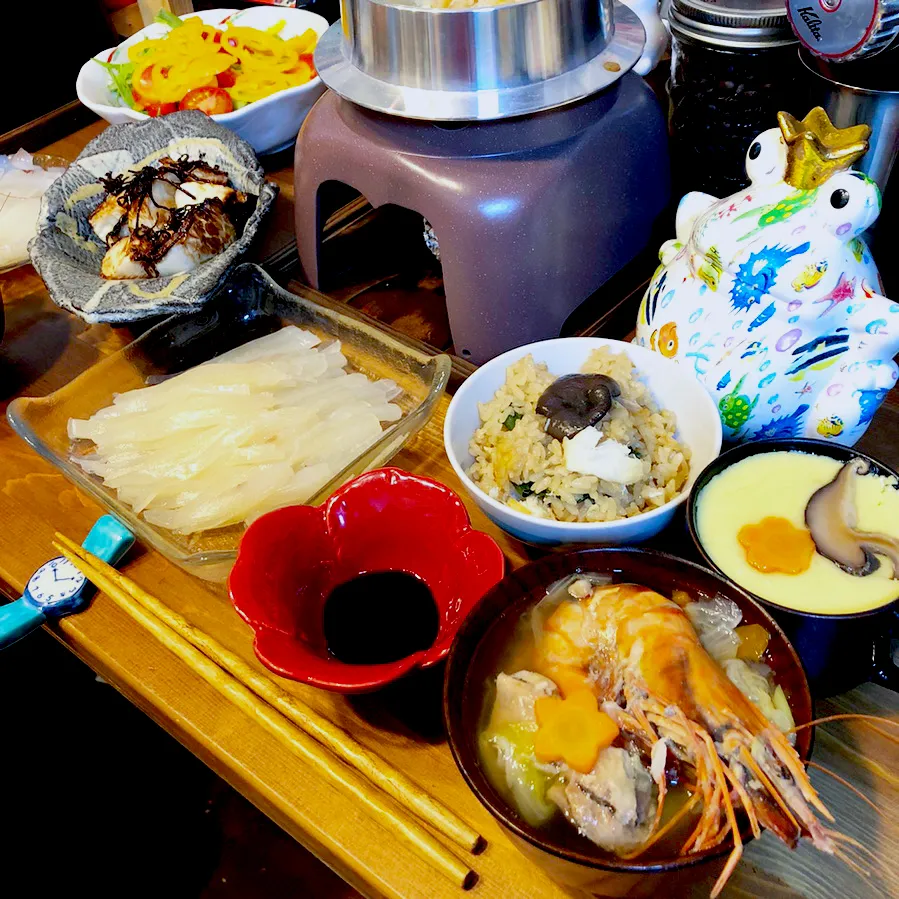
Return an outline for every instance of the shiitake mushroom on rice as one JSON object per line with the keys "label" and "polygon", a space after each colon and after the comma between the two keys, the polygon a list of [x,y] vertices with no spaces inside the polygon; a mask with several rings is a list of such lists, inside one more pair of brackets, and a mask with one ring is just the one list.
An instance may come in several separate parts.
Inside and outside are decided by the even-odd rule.
{"label": "shiitake mushroom on rice", "polygon": [[621,395],[621,390],[616,381],[602,374],[569,374],[556,379],[539,397],[536,407],[536,412],[546,417],[545,431],[558,440],[572,437],[599,422],[611,409],[613,399]]}

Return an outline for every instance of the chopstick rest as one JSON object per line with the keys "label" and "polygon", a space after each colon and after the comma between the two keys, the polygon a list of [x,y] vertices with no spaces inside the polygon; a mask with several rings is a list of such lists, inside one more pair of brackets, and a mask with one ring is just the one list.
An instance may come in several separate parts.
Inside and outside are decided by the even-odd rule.
{"label": "chopstick rest", "polygon": [[[87,606],[93,588],[82,572],[63,556],[58,556],[41,565],[29,579],[21,598],[0,608],[0,649],[4,648],[39,627],[48,620],[79,612]],[[104,515],[96,521],[84,541],[84,549],[113,566],[123,558],[134,542],[134,536],[112,515]]]}

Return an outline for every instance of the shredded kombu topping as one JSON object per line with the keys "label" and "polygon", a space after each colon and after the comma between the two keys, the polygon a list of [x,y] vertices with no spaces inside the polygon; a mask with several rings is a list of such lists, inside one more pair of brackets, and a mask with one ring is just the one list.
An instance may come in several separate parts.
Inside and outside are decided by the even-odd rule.
{"label": "shredded kombu topping", "polygon": [[145,268],[150,277],[158,277],[156,265],[172,247],[188,238],[193,227],[198,221],[210,219],[210,213],[214,210],[219,214],[224,215],[224,204],[218,198],[211,198],[202,202],[171,210],[171,216],[164,226],[148,227],[140,227],[135,230],[130,251],[131,257]]}
{"label": "shredded kombu topping", "polygon": [[169,157],[161,157],[158,166],[148,165],[135,172],[125,172],[115,176],[109,173],[99,179],[105,190],[116,198],[118,205],[127,211],[134,203],[138,204],[137,220],[139,225],[140,211],[144,202],[148,201],[158,208],[162,208],[153,197],[153,186],[156,181],[164,181],[177,188],[185,181],[191,180],[214,184],[228,184],[228,175],[221,169],[208,163],[204,159],[192,160],[185,154],[176,159]]}
{"label": "shredded kombu topping", "polygon": [[[166,180],[175,185],[187,180],[203,181],[209,183],[228,184],[228,176],[222,169],[206,162],[203,158],[192,160],[185,154],[176,159],[169,157],[161,157],[158,166],[148,165],[137,171],[129,171],[116,175],[109,172],[98,180],[109,193],[118,196],[121,202],[122,197],[129,197],[133,199],[146,192],[155,180]],[[174,176],[175,180],[164,177],[169,174]]]}
{"label": "shredded kombu topping", "polygon": [[[123,210],[122,222],[128,210],[136,204],[135,226],[131,234],[130,257],[143,266],[150,277],[158,277],[156,265],[173,246],[187,239],[194,225],[199,221],[225,214],[225,205],[219,198],[208,198],[199,203],[177,208],[162,207],[153,196],[153,186],[158,181],[164,181],[193,198],[189,190],[182,187],[183,182],[189,181],[226,185],[230,182],[227,173],[202,159],[190,159],[186,154],[176,158],[162,156],[157,165],[148,165],[137,171],[130,171],[117,175],[109,173],[99,179],[104,188],[116,201]],[[152,225],[142,225],[140,219],[145,202],[166,211],[165,220]],[[121,223],[111,232],[111,239],[117,238]]]}
{"label": "shredded kombu topping", "polygon": [[195,160],[190,159],[187,155],[183,155],[176,159],[169,157],[160,158],[158,170],[173,174],[181,181],[192,180],[218,184],[228,184],[228,174],[218,167],[208,163],[202,158]]}
{"label": "shredded kombu topping", "polygon": [[178,188],[179,182],[165,177],[165,171],[148,166],[134,173],[125,173],[114,176],[108,174],[99,180],[108,193],[115,196],[119,205],[125,209],[130,208],[133,203],[143,203],[146,199],[158,206],[152,195],[153,184],[158,180],[165,181]]}

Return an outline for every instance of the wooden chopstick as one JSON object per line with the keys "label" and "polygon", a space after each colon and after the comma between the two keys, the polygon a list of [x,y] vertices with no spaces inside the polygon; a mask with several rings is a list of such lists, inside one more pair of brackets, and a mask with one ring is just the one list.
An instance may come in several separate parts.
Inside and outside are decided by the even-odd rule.
{"label": "wooden chopstick", "polygon": [[487,845],[484,839],[453,812],[437,801],[398,770],[364,747],[342,729],[284,690],[268,676],[259,672],[234,653],[194,626],[125,576],[63,535],[57,534],[59,542],[93,570],[115,584],[191,644],[216,662],[259,696],[280,711],[301,729],[332,750],[335,754],[463,849],[477,853]]}
{"label": "wooden chopstick", "polygon": [[[259,699],[250,688],[221,667],[191,641],[196,640],[218,648],[226,656],[233,655],[156,599],[131,582],[117,571],[61,534],[53,546],[80,569],[97,587],[208,683],[268,730],[284,745],[330,779],[343,792],[359,802],[373,819],[398,835],[421,857],[462,889],[470,889],[478,880],[477,874],[452,854],[413,819],[407,818],[384,801],[380,793],[354,771],[339,763],[314,739],[301,728],[288,721],[283,714]],[[162,614],[158,617],[154,609],[158,607]]]}

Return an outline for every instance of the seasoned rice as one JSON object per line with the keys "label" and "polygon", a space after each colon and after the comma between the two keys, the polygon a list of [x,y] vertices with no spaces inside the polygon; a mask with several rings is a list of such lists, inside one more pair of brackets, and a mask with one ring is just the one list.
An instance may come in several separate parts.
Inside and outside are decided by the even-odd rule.
{"label": "seasoned rice", "polygon": [[624,485],[566,469],[562,442],[545,433],[546,418],[536,412],[536,405],[543,391],[559,377],[527,355],[507,368],[505,381],[490,401],[478,405],[481,423],[470,442],[470,451],[475,460],[468,473],[474,482],[491,497],[525,513],[567,522],[596,522],[631,517],[666,504],[681,492],[689,476],[690,449],[676,440],[676,416],[669,410],[659,409],[647,386],[641,381],[627,355],[600,348],[593,351],[580,371],[612,377],[621,388],[621,395],[596,428],[605,436],[627,445],[642,462],[645,476],[634,484]]}

